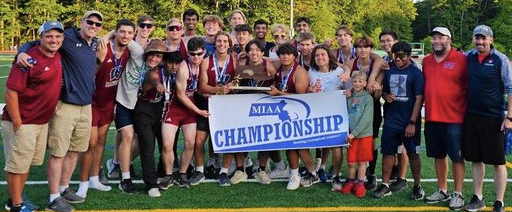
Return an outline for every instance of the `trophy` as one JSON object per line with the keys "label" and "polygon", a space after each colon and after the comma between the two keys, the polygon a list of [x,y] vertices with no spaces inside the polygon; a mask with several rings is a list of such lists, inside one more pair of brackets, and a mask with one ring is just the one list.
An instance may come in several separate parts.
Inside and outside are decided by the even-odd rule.
{"label": "trophy", "polygon": [[235,90],[258,91],[269,91],[271,90],[270,86],[274,80],[273,76],[268,76],[263,65],[239,65],[235,71],[234,85],[229,88]]}

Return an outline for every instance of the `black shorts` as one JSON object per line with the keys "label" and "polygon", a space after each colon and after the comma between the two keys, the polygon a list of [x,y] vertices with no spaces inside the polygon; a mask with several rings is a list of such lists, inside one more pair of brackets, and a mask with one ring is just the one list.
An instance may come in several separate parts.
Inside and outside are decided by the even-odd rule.
{"label": "black shorts", "polygon": [[435,122],[429,122],[431,121],[425,123],[425,130],[424,132],[427,154],[428,157],[437,158],[444,158],[448,155],[453,162],[463,162],[462,150],[463,136],[463,124],[458,124]]}
{"label": "black shorts", "polygon": [[504,148],[505,140],[505,135],[503,131],[501,131],[501,125],[504,118],[479,116],[480,115],[467,114],[465,118],[464,129],[464,142],[463,153],[465,160],[473,162],[482,162],[486,164],[499,165],[505,165],[505,160]]}
{"label": "black shorts", "polygon": [[[197,115],[196,129],[205,132],[209,132],[210,130],[209,126],[209,122],[208,118],[202,117],[204,116]],[[197,93],[195,93],[194,96],[194,100],[197,107],[201,110],[208,110],[208,100],[204,97]]]}

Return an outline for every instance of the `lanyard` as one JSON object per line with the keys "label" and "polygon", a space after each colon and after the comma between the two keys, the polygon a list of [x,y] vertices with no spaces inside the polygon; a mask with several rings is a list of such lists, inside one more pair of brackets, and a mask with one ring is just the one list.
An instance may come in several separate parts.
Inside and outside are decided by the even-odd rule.
{"label": "lanyard", "polygon": [[287,89],[287,85],[288,83],[289,77],[291,74],[293,70],[294,66],[294,65],[293,63],[289,70],[287,74],[286,73],[286,77],[283,73],[282,68],[281,69],[281,84],[280,88],[283,92],[284,91]]}
{"label": "lanyard", "polygon": [[190,60],[187,64],[188,65],[189,73],[189,78],[191,79],[191,83],[187,86],[187,90],[191,91],[195,91],[197,88],[198,79],[199,73],[199,67],[197,68],[196,73],[195,75],[193,72],[190,64]]}
{"label": "lanyard", "polygon": [[114,64],[117,71],[119,71],[119,70],[122,66],[121,67],[122,59],[122,55],[121,57],[121,61],[118,61],[117,58],[115,47],[115,41],[113,40],[111,40],[111,48],[113,56]]}
{"label": "lanyard", "polygon": [[230,60],[229,55],[227,57],[224,63],[224,65],[220,71],[219,70],[218,60],[216,56],[216,53],[214,53],[213,56],[215,72],[216,76],[216,80],[217,84],[219,84],[223,83],[222,81],[223,77],[225,74]]}
{"label": "lanyard", "polygon": [[[161,71],[163,80],[163,84],[166,90],[171,92],[174,93],[173,85],[175,85],[176,77],[176,72],[171,72],[171,73],[167,79],[166,75],[164,71],[164,68],[162,68]],[[165,92],[165,98],[166,100],[170,100],[171,97],[169,93],[167,92]]]}
{"label": "lanyard", "polygon": [[[344,55],[341,49],[338,49],[338,61],[339,63],[344,64],[345,62]],[[350,59],[354,57],[355,53],[355,48],[351,48],[351,54],[349,58],[347,59]]]}
{"label": "lanyard", "polygon": [[[171,49],[171,45],[170,41],[167,40],[166,43],[169,51],[173,51]],[[176,51],[179,51],[180,49],[181,40],[176,47]]]}

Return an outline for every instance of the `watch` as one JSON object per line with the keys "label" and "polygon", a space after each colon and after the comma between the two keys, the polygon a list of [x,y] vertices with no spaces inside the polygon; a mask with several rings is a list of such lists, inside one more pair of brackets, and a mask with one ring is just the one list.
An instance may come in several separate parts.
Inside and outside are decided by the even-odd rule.
{"label": "watch", "polygon": [[[416,121],[412,120],[410,120],[409,123],[409,125],[415,125],[416,123]],[[512,121],[512,120],[511,119],[511,121]]]}

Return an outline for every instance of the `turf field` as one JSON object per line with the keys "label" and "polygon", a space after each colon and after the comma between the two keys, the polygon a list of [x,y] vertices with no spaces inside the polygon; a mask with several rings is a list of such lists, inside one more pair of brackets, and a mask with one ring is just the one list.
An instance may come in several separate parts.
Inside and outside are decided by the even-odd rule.
{"label": "turf field", "polygon": [[[186,189],[182,189],[175,186],[166,191],[162,191],[162,197],[155,199],[150,197],[143,191],[144,187],[140,182],[135,185],[139,192],[132,195],[124,194],[120,192],[115,181],[111,181],[112,191],[108,192],[102,192],[90,189],[86,202],[74,206],[78,210],[122,210],[161,209],[166,212],[171,209],[184,209],[191,212],[195,209],[203,209],[207,211],[441,211],[449,209],[443,203],[428,205],[420,201],[408,200],[412,185],[411,177],[409,172],[409,189],[382,199],[374,199],[370,197],[371,193],[367,192],[367,197],[359,200],[353,196],[344,195],[330,191],[331,186],[327,183],[320,183],[308,188],[300,188],[295,191],[286,190],[286,181],[274,182],[269,185],[263,185],[253,182],[247,182],[227,187],[219,187],[216,182],[205,183]],[[48,196],[48,189],[46,183],[46,166],[33,168],[24,194],[35,203],[44,207]],[[436,188],[433,160],[425,157],[424,145],[422,147],[422,184],[427,194],[431,194]],[[4,102],[3,96],[6,77],[9,71],[13,55],[0,55],[0,102]],[[492,167],[487,167],[486,179],[491,182],[484,183],[484,199],[490,209],[495,198],[492,180]],[[464,197],[468,203],[472,195],[471,172],[471,165],[467,163],[466,180],[464,187]],[[111,158],[114,146],[113,140],[115,131],[110,129],[104,159]],[[0,204],[7,198],[7,191],[4,172],[0,172]],[[506,194],[505,205],[512,206],[512,192],[509,188]],[[141,177],[140,162],[137,158],[135,165],[137,174]],[[78,168],[71,180],[78,181]],[[183,149],[182,139],[178,145],[178,152]],[[3,153],[0,159],[1,168],[4,163]],[[0,140],[0,148],[3,152],[3,142]],[[380,164],[377,168],[377,174],[381,171]],[[507,160],[512,162],[512,157],[508,155]],[[257,155],[251,154],[254,161]],[[73,183],[72,188],[76,189],[77,185]],[[508,180],[512,182],[512,175]],[[345,165],[343,171],[346,175]]]}

